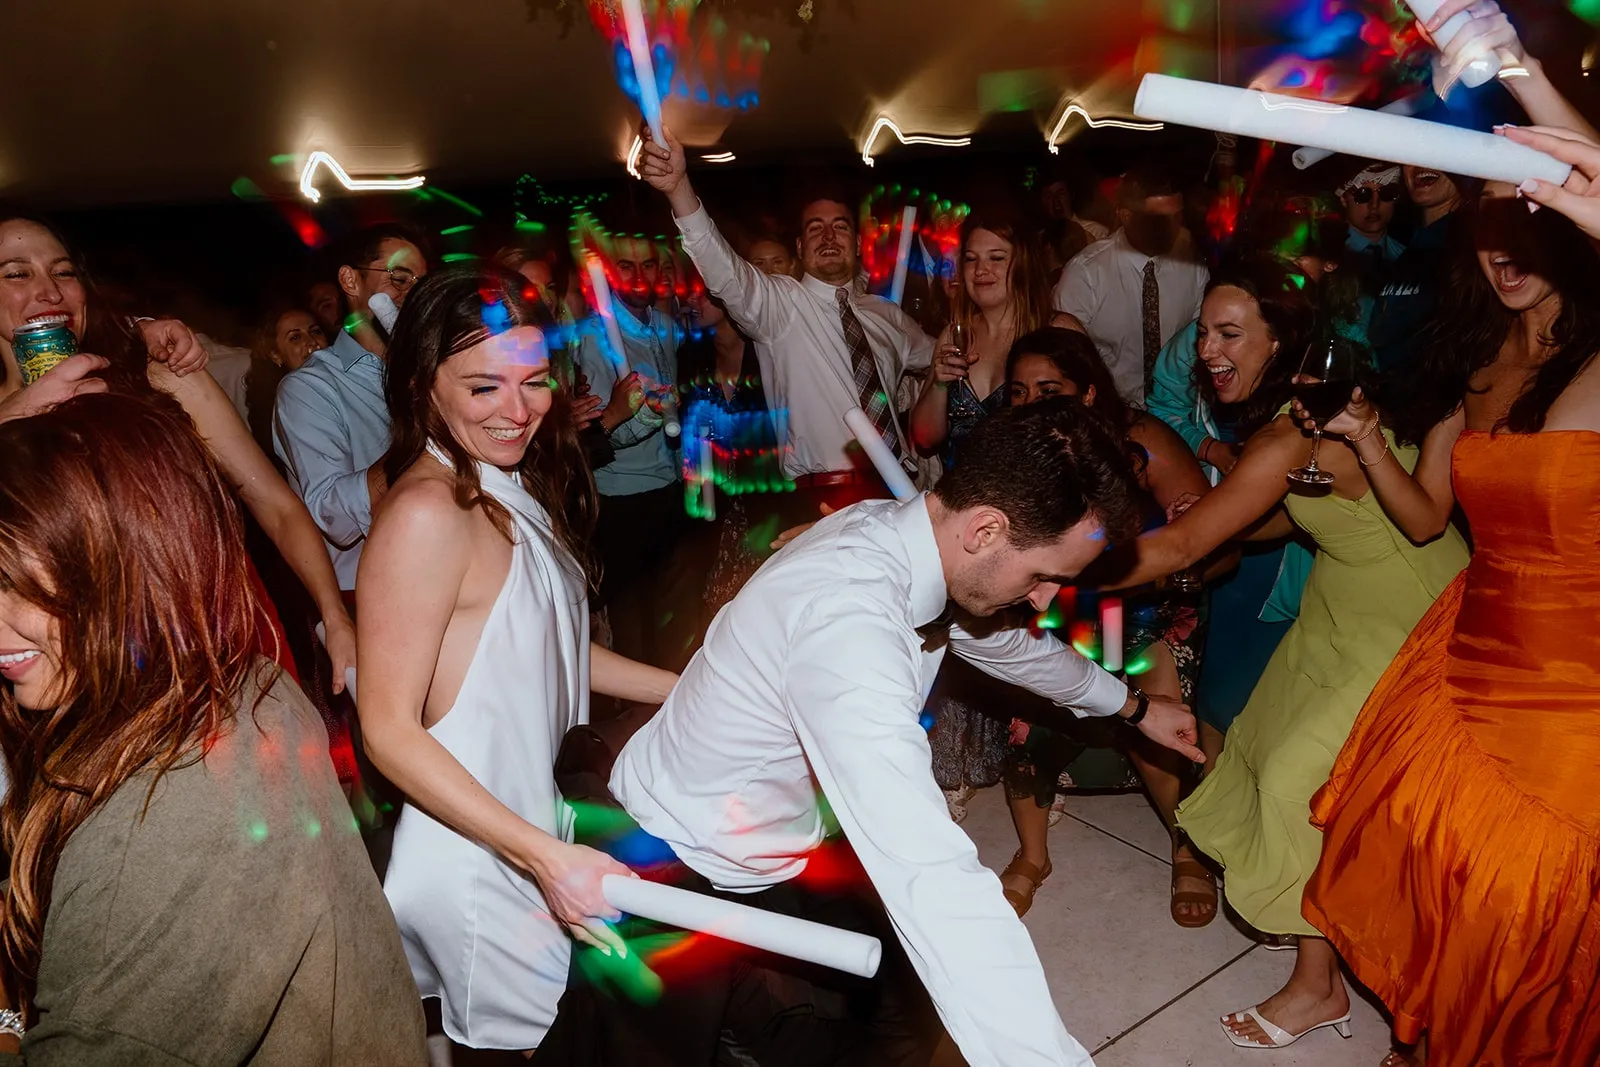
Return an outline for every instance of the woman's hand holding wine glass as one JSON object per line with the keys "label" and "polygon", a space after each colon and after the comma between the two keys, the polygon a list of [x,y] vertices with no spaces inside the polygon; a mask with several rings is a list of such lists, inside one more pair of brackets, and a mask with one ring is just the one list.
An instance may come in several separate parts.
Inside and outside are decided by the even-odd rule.
{"label": "woman's hand holding wine glass", "polygon": [[1356,345],[1345,338],[1330,335],[1312,343],[1308,348],[1293,382],[1296,411],[1309,420],[1313,435],[1311,454],[1307,465],[1288,471],[1288,478],[1301,484],[1318,486],[1331,485],[1335,476],[1317,467],[1317,457],[1321,436],[1329,422],[1344,412],[1356,389],[1356,371],[1361,362]]}

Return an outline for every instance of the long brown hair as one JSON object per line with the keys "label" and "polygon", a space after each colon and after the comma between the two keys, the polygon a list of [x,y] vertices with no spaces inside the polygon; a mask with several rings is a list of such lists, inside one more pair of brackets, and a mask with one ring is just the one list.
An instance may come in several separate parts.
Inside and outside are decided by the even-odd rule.
{"label": "long brown hair", "polygon": [[[450,457],[454,471],[456,504],[464,510],[480,506],[503,534],[510,535],[510,518],[503,507],[481,488],[476,462],[455,439],[433,401],[432,390],[441,365],[451,357],[507,329],[540,323],[540,316],[522,296],[526,280],[503,267],[459,263],[427,275],[409,295],[388,349],[386,389],[394,442],[382,463],[391,485],[420,458],[431,440]],[[570,392],[557,389],[549,412],[544,416],[517,472],[529,493],[546,509],[557,539],[577,563],[592,587],[597,585],[598,571],[591,542],[598,514],[598,495],[572,419]]]}
{"label": "long brown hair", "polygon": [[229,488],[187,417],[171,401],[104,394],[78,397],[38,416],[0,424],[0,452],[8,462],[0,484],[0,586],[49,615],[58,637],[60,677],[53,708],[23,709],[9,686],[0,686],[0,743],[13,785],[0,810],[0,840],[11,859],[0,939],[18,1003],[26,1004],[38,971],[43,927],[57,863],[71,835],[135,774],[153,768],[152,792],[163,773],[198,760],[235,713],[234,701],[255,661],[257,602],[249,583],[241,522]]}
{"label": "long brown hair", "polygon": [[965,283],[965,257],[973,234],[980,229],[993,233],[1011,246],[1011,259],[1007,281],[1008,297],[1018,338],[1045,326],[1051,315],[1051,300],[1041,254],[1034,234],[1019,216],[1008,209],[996,206],[977,209],[968,216],[962,227],[956,266],[958,284],[955,288],[953,318],[971,330],[978,312]]}

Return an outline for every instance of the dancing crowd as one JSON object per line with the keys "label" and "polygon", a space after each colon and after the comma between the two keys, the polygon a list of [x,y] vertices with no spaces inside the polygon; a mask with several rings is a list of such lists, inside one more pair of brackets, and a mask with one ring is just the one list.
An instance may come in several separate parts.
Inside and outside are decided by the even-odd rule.
{"label": "dancing crowd", "polygon": [[[1058,1013],[1022,917],[1053,870],[1049,832],[1074,790],[1144,789],[1172,838],[1170,921],[1188,929],[1228,920],[1297,960],[1287,984],[1250,1006],[1216,1005],[1225,1038],[1246,1049],[1279,1048],[1325,1026],[1350,1035],[1350,976],[1387,1006],[1395,1043],[1385,1067],[1600,1063],[1600,643],[1600,138],[1493,11],[1480,29],[1523,64],[1507,87],[1535,125],[1496,132],[1575,165],[1566,185],[1505,183],[1339,155],[1300,180],[1198,182],[1146,161],[1097,188],[1063,165],[974,197],[955,241],[893,302],[864,267],[858,191],[838,177],[803,182],[789,204],[703,202],[670,128],[643,140],[639,189],[676,236],[645,238],[650,213],[599,212],[607,295],[565,245],[509,234],[447,264],[403,222],[349,233],[295,299],[270,306],[248,351],[114,299],[46,218],[0,211],[0,745],[7,777],[0,836],[9,865],[0,918],[0,1064],[663,1064],[1089,1064]],[[624,914],[606,898],[607,876],[648,880],[879,938],[883,961],[869,979]],[[1017,852],[996,876],[960,827],[975,790],[1004,784]],[[35,322],[68,330],[78,352],[34,378],[12,341]]]}

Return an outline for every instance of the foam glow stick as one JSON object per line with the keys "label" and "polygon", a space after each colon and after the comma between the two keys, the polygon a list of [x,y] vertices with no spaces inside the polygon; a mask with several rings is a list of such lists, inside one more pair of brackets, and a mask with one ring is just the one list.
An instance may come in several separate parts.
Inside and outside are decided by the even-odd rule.
{"label": "foam glow stick", "polygon": [[661,128],[662,110],[650,48],[640,0],[620,0],[628,46],[632,59],[639,90],[641,110],[654,142],[662,148],[667,147]]}
{"label": "foam glow stick", "polygon": [[[1483,85],[1499,73],[1503,64],[1498,55],[1491,52],[1473,59],[1459,74],[1459,80],[1470,89]],[[1441,53],[1461,29],[1468,25],[1473,17],[1465,12],[1459,12],[1448,20],[1432,36]],[[1433,17],[1442,5],[1443,0],[1402,0],[1420,22],[1425,23]]]}
{"label": "foam glow stick", "polygon": [[701,517],[707,521],[714,521],[716,517],[715,494],[715,458],[713,441],[709,436],[701,437],[701,452],[699,466]]}
{"label": "foam glow stick", "polygon": [[917,496],[917,490],[867,415],[859,408],[852,408],[844,414],[844,421],[887,485],[896,500],[905,502]]}
{"label": "foam glow stick", "polygon": [[917,207],[907,206],[903,213],[897,256],[889,298],[896,305],[903,305],[904,296],[917,215]]}
{"label": "foam glow stick", "polygon": [[1122,599],[1114,597],[1108,597],[1101,600],[1102,642],[1101,666],[1106,670],[1113,672],[1121,670],[1124,665],[1124,609]]}
{"label": "foam glow stick", "polygon": [[729,941],[868,978],[875,976],[881,960],[882,945],[876,938],[641,879],[606,874],[601,881],[602,892],[608,904],[624,912],[650,920],[719,937]]}
{"label": "foam glow stick", "polygon": [[399,310],[393,299],[387,293],[375,293],[368,299],[368,306],[385,331],[392,334],[399,315]]}
{"label": "foam glow stick", "polygon": [[595,311],[602,319],[613,353],[613,358],[618,364],[618,378],[626,376],[630,371],[627,354],[619,324],[616,319],[611,291],[606,276],[603,263],[597,255],[591,253],[587,256],[585,265],[594,298]]}
{"label": "foam glow stick", "polygon": [[1140,117],[1332,151],[1515,184],[1533,177],[1561,185],[1572,168],[1545,154],[1494,135],[1381,112],[1154,74],[1143,76],[1133,110]]}
{"label": "foam glow stick", "polygon": [[[1426,97],[1426,93],[1419,93],[1398,99],[1377,109],[1382,113],[1399,115],[1408,117],[1415,115]],[[1335,154],[1331,151],[1318,148],[1300,148],[1293,153],[1292,160],[1295,167],[1302,170],[1307,169]]]}
{"label": "foam glow stick", "polygon": [[[346,668],[344,678],[346,689],[352,702],[356,702],[356,671],[353,666]],[[321,643],[326,647],[327,641],[324,623],[319,621],[315,627],[315,633]]]}

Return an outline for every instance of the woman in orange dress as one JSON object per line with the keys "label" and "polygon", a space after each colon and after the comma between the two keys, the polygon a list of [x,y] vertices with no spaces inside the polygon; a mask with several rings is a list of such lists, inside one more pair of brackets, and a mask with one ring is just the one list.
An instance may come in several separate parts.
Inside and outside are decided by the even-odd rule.
{"label": "woman in orange dress", "polygon": [[[1387,512],[1413,538],[1441,529],[1459,502],[1477,546],[1471,564],[1424,617],[1370,698],[1311,811],[1325,835],[1321,861],[1304,894],[1303,914],[1334,943],[1357,977],[1389,1005],[1398,1043],[1414,1046],[1426,1031],[1429,1067],[1589,1067],[1600,1062],[1600,622],[1600,366],[1600,259],[1571,223],[1550,210],[1531,214],[1512,186],[1491,182],[1480,199],[1449,292],[1422,350],[1415,397],[1396,417],[1398,436],[1424,442],[1414,478],[1391,459],[1371,409],[1360,397],[1329,427],[1346,432]],[[1423,1062],[1397,1051],[1385,1063]]]}

